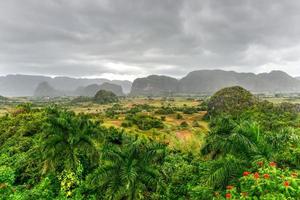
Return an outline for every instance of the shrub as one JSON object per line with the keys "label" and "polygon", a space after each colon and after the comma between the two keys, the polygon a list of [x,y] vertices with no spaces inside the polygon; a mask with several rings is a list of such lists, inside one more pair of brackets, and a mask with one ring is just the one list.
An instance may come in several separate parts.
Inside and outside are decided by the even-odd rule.
{"label": "shrub", "polygon": [[155,114],[164,115],[174,114],[175,112],[175,110],[171,107],[170,106],[164,107],[165,106],[162,107],[158,110],[155,112]]}
{"label": "shrub", "polygon": [[0,166],[0,184],[2,183],[12,185],[14,183],[15,179],[15,174],[13,169],[9,167],[5,166]]}
{"label": "shrub", "polygon": [[149,130],[153,128],[163,128],[163,124],[161,120],[151,116],[141,114],[139,115],[135,114],[137,115],[127,115],[125,119],[126,120],[127,120],[138,126],[139,129],[144,130]]}
{"label": "shrub", "polygon": [[277,167],[275,162],[272,162],[265,164],[262,162],[257,162],[258,166],[251,170],[243,172],[242,178],[239,178],[240,185],[236,187],[231,185],[226,188],[225,198],[229,199],[229,197],[232,199],[297,199],[300,195],[300,187],[299,171],[292,171],[288,169],[282,169]]}
{"label": "shrub", "polygon": [[179,119],[177,120],[183,119],[183,116],[179,113],[176,114],[176,119]]}
{"label": "shrub", "polygon": [[161,116],[161,120],[164,121],[166,120],[166,116]]}
{"label": "shrub", "polygon": [[127,128],[132,127],[132,123],[129,121],[125,121],[121,123],[121,126],[125,128]]}
{"label": "shrub", "polygon": [[180,127],[184,128],[188,127],[188,123],[186,121],[182,121],[184,122],[181,122]]}
{"label": "shrub", "polygon": [[126,113],[135,114],[143,111],[150,112],[153,108],[154,107],[147,104],[142,104],[138,105],[135,105]]}
{"label": "shrub", "polygon": [[195,120],[192,122],[192,126],[195,127],[200,127],[200,125],[197,120]]}
{"label": "shrub", "polygon": [[106,109],[105,112],[106,117],[108,117],[114,119],[118,119],[119,113],[120,115],[122,111],[122,107],[118,104],[115,104],[111,107]]}
{"label": "shrub", "polygon": [[183,113],[186,114],[193,114],[198,112],[198,109],[195,107],[184,107],[182,110]]}

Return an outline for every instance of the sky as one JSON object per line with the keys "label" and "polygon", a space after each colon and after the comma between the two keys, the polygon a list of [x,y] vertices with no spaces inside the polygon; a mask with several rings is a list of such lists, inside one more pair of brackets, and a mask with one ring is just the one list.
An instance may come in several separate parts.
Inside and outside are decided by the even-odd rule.
{"label": "sky", "polygon": [[130,80],[152,74],[161,74],[177,77],[181,77],[194,70],[209,69],[219,69],[259,73],[274,70],[282,70],[293,76],[300,76],[300,1],[293,0],[158,0],[11,0],[2,0],[0,4],[0,75],[13,74],[37,74],[53,76],[90,77],[100,77],[112,79],[126,79]]}

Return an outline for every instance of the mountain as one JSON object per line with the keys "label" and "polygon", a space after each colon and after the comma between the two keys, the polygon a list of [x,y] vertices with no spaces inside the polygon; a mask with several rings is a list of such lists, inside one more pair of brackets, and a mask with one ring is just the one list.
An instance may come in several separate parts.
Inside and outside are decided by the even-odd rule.
{"label": "mountain", "polygon": [[[122,87],[122,93],[128,94],[130,90],[131,95],[138,96],[138,95],[151,96],[170,95],[175,93],[186,94],[213,93],[222,88],[238,85],[252,92],[259,93],[300,92],[300,78],[295,78],[282,71],[273,71],[269,73],[253,74],[255,73],[238,73],[233,71],[213,70],[200,70],[191,72],[181,79],[179,80],[171,77],[165,76],[152,75],[144,78],[138,78],[132,83],[127,81],[100,79],[75,78],[65,77],[57,77],[53,78],[45,76],[19,75],[9,75],[0,77],[0,95],[7,96],[21,96],[46,95],[46,90],[50,96],[60,94],[70,96],[75,96],[79,94],[86,86],[91,86],[85,90],[91,91],[88,96],[92,96],[100,89],[106,89],[97,87],[103,84],[108,83],[114,85],[118,85]],[[106,87],[119,95],[121,95],[120,89],[115,86],[107,85]]]}
{"label": "mountain", "polygon": [[282,71],[273,71],[269,73],[266,73],[258,74],[258,77],[260,82],[259,83],[254,90],[254,91],[263,92],[300,92],[300,82],[299,80],[292,77],[286,73]]}
{"label": "mountain", "polygon": [[167,91],[171,91],[172,93],[189,94],[193,94],[206,93],[211,94],[225,87],[240,86],[252,92],[259,93],[300,92],[300,80],[292,77],[286,73],[281,71],[273,71],[269,73],[253,74],[255,73],[238,73],[233,71],[213,70],[197,70],[190,73],[178,81],[174,78],[163,76],[153,76],[137,79],[133,82],[131,94],[134,95],[158,95]]}
{"label": "mountain", "polygon": [[48,82],[43,82],[39,84],[34,92],[34,96],[39,97],[53,97],[62,96],[64,95],[63,92],[59,91],[55,89],[51,86],[50,86]]}
{"label": "mountain", "polygon": [[132,82],[128,81],[113,80],[111,81],[107,79],[95,79],[79,78],[61,77],[57,77],[53,78],[45,76],[21,75],[9,75],[5,76],[0,76],[0,94],[6,96],[30,96],[34,95],[34,92],[38,85],[43,82],[47,82],[50,86],[57,90],[64,91],[68,95],[73,95],[71,91],[75,91],[79,87],[85,87],[92,84],[96,84],[100,85],[106,82],[115,84],[120,85],[125,93],[129,93]]}
{"label": "mountain", "polygon": [[0,103],[4,102],[9,101],[9,99],[5,97],[0,95]]}
{"label": "mountain", "polygon": [[8,75],[6,76],[0,77],[0,94],[6,96],[32,96],[34,92],[38,85],[42,82],[48,82],[52,79],[50,77],[40,76],[20,75]]}
{"label": "mountain", "polygon": [[104,90],[113,92],[115,95],[120,96],[124,96],[124,94],[121,86],[118,86],[120,85],[104,82],[106,83],[100,84],[102,85],[92,84],[85,87],[80,87],[75,91],[75,95],[82,96],[91,96],[91,97],[95,95],[99,90]]}
{"label": "mountain", "polygon": [[[239,85],[238,82],[239,82],[236,77],[238,73],[226,71],[218,70],[202,70],[198,71],[195,71],[191,72],[186,76],[179,81],[179,86],[178,86],[180,94],[181,93],[208,93],[216,91],[221,88],[235,85]],[[252,74],[247,75],[252,77]],[[253,75],[252,80],[254,77],[254,73]]]}
{"label": "mountain", "polygon": [[90,85],[89,85],[85,87],[79,87],[75,90],[75,94],[79,96],[90,96],[90,97],[94,96],[97,92],[98,91],[100,90],[100,86],[96,84],[92,84]]}
{"label": "mountain", "polygon": [[256,74],[250,73],[239,73],[231,71],[215,70],[202,70],[196,71],[190,73],[179,81],[179,93],[211,93],[216,91],[224,87],[236,86],[237,85],[245,88],[253,92],[259,92],[263,93],[268,92],[274,93],[275,92],[300,92],[300,81],[290,76],[284,72],[280,71],[273,71],[269,73]]}
{"label": "mountain", "polygon": [[120,85],[105,82],[105,84],[104,82],[101,86],[100,84],[100,90],[110,91],[114,93],[115,95],[120,96],[124,96],[124,94],[121,86],[118,86]]}
{"label": "mountain", "polygon": [[176,93],[178,90],[178,80],[174,78],[166,76],[164,76],[152,75],[145,78],[139,78],[133,81],[131,92],[130,94],[134,96],[143,95],[158,96],[163,95],[167,95],[171,93]]}
{"label": "mountain", "polygon": [[109,81],[105,83],[110,83],[121,86],[122,88],[122,92],[123,90],[124,94],[129,94],[131,90],[132,84],[133,83],[127,80],[111,80],[113,81]]}
{"label": "mountain", "polygon": [[300,80],[300,77],[294,77],[299,80]]}

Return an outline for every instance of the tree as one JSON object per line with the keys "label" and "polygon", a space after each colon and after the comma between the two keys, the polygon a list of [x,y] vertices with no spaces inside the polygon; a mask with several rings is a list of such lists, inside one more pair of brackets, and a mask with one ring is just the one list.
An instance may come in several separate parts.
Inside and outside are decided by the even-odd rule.
{"label": "tree", "polygon": [[269,159],[272,155],[272,151],[271,147],[267,142],[265,136],[261,132],[258,124],[257,123],[245,120],[241,122],[234,121],[229,117],[221,117],[212,123],[213,126],[211,131],[207,138],[202,152],[204,155],[209,154],[212,158],[211,166],[209,166],[208,177],[209,182],[213,187],[218,188],[226,186],[226,184],[244,168],[252,162],[258,160]]}
{"label": "tree", "polygon": [[80,115],[76,116],[74,112],[67,111],[63,109],[59,109],[51,107],[47,109],[48,120],[47,118],[47,124],[45,127],[45,133],[43,149],[46,161],[45,169],[52,169],[56,171],[62,171],[66,169],[75,171],[81,163],[80,159],[85,158],[89,160],[89,164],[93,165],[97,164],[98,158],[98,154],[95,146],[92,141],[90,137],[93,134],[100,134],[97,128],[98,124],[93,122],[85,115]]}
{"label": "tree", "polygon": [[103,197],[106,199],[127,199],[131,200],[136,199],[140,199],[145,196],[147,191],[154,191],[157,187],[157,181],[160,174],[158,167],[163,159],[165,150],[164,146],[157,144],[153,144],[142,141],[138,139],[134,139],[121,146],[119,144],[118,146],[109,144],[103,147],[103,153],[102,162],[99,168],[94,173],[89,176],[89,181],[91,186],[99,191],[100,194],[104,193]]}

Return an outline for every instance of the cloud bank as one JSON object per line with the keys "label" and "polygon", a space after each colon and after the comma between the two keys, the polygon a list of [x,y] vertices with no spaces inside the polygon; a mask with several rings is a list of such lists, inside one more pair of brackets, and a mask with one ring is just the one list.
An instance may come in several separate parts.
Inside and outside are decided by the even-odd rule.
{"label": "cloud bank", "polygon": [[124,79],[130,79],[151,74],[162,74],[180,77],[193,70],[202,69],[220,69],[250,72],[267,72],[274,69],[283,70],[294,76],[300,75],[300,2],[285,0],[244,0],[228,0],[224,1],[214,0],[127,0],[51,0],[47,1],[33,0],[20,1],[16,0],[0,1],[0,75],[22,73],[26,74],[63,75],[78,77],[100,77]]}

